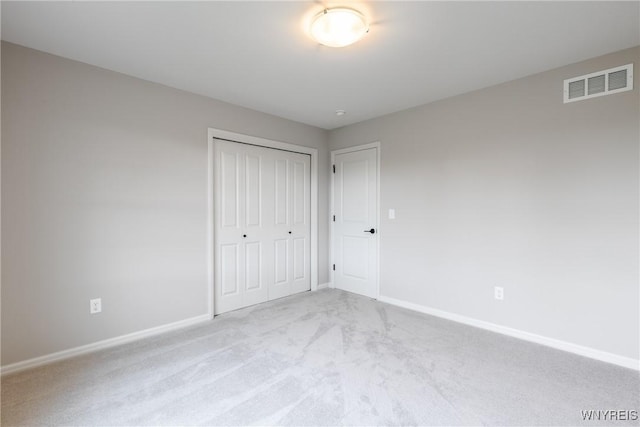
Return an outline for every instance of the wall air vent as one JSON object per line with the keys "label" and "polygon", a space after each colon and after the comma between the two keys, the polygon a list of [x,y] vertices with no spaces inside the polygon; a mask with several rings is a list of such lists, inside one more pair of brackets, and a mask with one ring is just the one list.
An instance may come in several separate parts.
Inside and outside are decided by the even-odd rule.
{"label": "wall air vent", "polygon": [[605,95],[628,91],[633,89],[633,64],[621,66],[585,75],[564,80],[564,103],[572,102]]}

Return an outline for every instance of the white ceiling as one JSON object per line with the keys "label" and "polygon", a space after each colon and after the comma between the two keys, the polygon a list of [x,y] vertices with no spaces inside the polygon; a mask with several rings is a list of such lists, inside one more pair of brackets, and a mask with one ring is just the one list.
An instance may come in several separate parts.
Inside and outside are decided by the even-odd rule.
{"label": "white ceiling", "polygon": [[[319,127],[330,129],[477,89],[640,44],[640,2],[365,2],[346,1],[339,4],[359,8],[371,21],[370,33],[360,42],[342,49],[324,48],[308,38],[304,30],[311,15],[334,3],[292,1],[280,2],[2,2],[2,39],[15,43]],[[336,109],[345,109],[347,114],[338,118],[335,114]]]}

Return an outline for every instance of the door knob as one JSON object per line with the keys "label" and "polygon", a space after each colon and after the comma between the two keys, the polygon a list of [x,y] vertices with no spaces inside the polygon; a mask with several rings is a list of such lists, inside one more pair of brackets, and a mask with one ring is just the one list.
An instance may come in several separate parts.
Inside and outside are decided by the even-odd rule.
{"label": "door knob", "polygon": [[292,234],[291,230],[290,232],[289,230],[288,234]]}
{"label": "door knob", "polygon": [[242,237],[245,238],[248,236],[245,234],[244,233]]}
{"label": "door knob", "polygon": [[369,232],[367,233],[375,234],[375,230],[376,229],[372,228],[369,230],[364,230],[364,232]]}

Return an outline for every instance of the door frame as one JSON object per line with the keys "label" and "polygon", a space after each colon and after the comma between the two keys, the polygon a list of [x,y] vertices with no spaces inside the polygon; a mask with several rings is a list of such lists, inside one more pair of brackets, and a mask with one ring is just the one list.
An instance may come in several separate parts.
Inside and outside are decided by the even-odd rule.
{"label": "door frame", "polygon": [[318,287],[318,149],[304,146],[257,137],[214,128],[208,128],[208,156],[207,197],[208,204],[207,213],[207,265],[208,299],[208,313],[212,318],[216,315],[214,302],[215,294],[215,277],[214,273],[215,257],[215,197],[214,193],[215,185],[215,160],[214,140],[218,139],[276,149],[311,155],[310,168],[311,177],[310,202],[310,220],[311,224],[310,243],[310,259],[311,291],[316,291]]}
{"label": "door frame", "polygon": [[[375,299],[378,299],[380,295],[380,216],[380,185],[381,143],[378,141],[374,142],[335,150],[330,151],[331,159],[331,167],[335,166],[335,156],[341,154],[376,148],[376,173],[377,177],[376,182],[376,208],[377,212],[375,225],[377,232],[375,235],[376,257],[376,268]],[[334,276],[335,272],[331,267],[335,262],[334,241],[335,243],[335,227],[332,218],[335,212],[334,199],[335,173],[330,173],[331,177],[330,184],[330,236],[329,241],[330,275],[330,280],[329,287],[335,288]]]}

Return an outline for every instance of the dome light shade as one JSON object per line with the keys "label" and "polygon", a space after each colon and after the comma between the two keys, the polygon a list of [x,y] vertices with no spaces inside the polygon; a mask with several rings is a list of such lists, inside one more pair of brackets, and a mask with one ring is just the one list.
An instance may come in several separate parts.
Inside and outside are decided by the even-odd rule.
{"label": "dome light shade", "polygon": [[326,9],[314,17],[310,27],[310,33],[315,40],[324,45],[331,47],[343,47],[354,43],[362,38],[368,31],[368,26],[364,16],[360,13],[352,9],[344,8],[335,8],[333,9]]}

